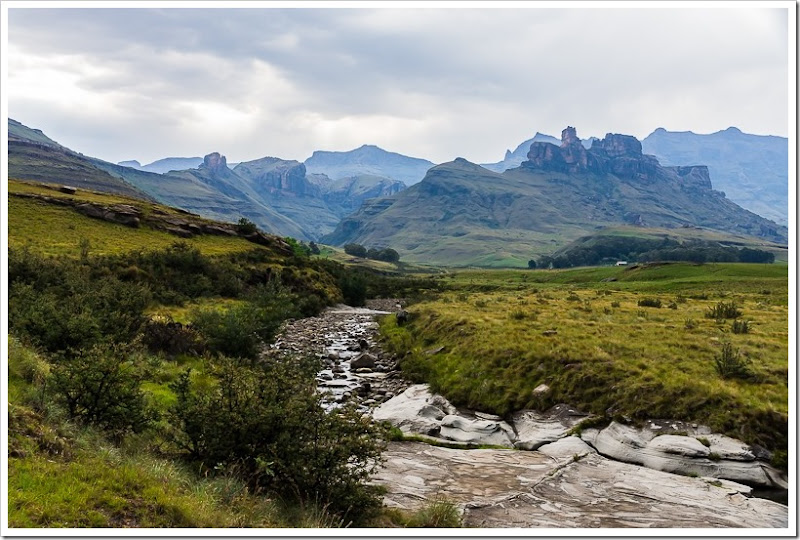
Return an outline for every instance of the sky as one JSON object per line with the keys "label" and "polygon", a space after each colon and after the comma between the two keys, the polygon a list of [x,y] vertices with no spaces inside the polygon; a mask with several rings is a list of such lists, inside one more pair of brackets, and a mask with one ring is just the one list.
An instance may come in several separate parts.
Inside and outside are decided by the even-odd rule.
{"label": "sky", "polygon": [[541,4],[516,4],[512,9],[344,8],[239,9],[161,8],[41,8],[12,3],[8,10],[6,97],[9,116],[77,151],[114,162],[136,158],[143,164],[168,156],[200,156],[219,150],[231,163],[270,156],[303,161],[315,150],[345,151],[367,144],[439,163],[462,157],[477,163],[495,162],[537,132],[558,136],[566,125],[575,126],[581,138],[622,132],[642,139],[657,128],[708,134],[734,126],[750,134],[789,135],[789,8],[764,9],[719,3],[703,8],[672,4],[663,9],[640,9],[642,4],[624,3],[624,7],[548,8]]}

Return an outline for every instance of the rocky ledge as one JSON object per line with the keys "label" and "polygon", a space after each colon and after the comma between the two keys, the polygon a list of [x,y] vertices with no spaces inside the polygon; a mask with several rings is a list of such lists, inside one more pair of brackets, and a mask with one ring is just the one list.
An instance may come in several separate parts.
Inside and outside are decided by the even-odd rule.
{"label": "rocky ledge", "polygon": [[780,472],[758,458],[768,456],[762,449],[754,449],[738,440],[713,432],[707,427],[676,422],[652,421],[641,427],[628,426],[614,422],[603,429],[578,430],[579,424],[590,416],[567,405],[559,404],[544,412],[525,410],[514,413],[507,424],[502,418],[483,413],[456,409],[442,396],[431,394],[427,385],[413,385],[401,394],[389,400],[373,411],[373,418],[391,423],[405,432],[461,443],[498,446],[528,450],[543,449],[548,445],[580,431],[582,441],[604,456],[623,462],[642,465],[650,469],[690,476],[702,476],[745,483],[749,486],[787,488],[788,484]]}

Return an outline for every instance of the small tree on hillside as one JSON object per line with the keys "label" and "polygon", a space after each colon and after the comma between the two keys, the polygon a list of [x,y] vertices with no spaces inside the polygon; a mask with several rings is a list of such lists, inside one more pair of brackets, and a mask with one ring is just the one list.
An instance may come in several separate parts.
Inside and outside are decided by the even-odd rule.
{"label": "small tree on hillside", "polygon": [[353,256],[365,258],[367,255],[367,249],[362,245],[354,243],[345,244],[344,249],[345,253]]}
{"label": "small tree on hillside", "polygon": [[530,260],[529,260],[527,264],[529,269],[535,269],[537,266],[536,261],[532,259]]}
{"label": "small tree on hillside", "polygon": [[249,235],[257,232],[257,228],[255,224],[251,221],[244,217],[241,217],[236,225],[236,229],[240,234],[245,235]]}

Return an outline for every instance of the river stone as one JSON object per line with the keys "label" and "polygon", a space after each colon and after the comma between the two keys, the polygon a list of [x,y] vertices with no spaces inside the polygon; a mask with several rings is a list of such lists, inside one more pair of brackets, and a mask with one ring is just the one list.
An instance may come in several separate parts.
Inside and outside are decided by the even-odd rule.
{"label": "river stone", "polygon": [[448,415],[442,418],[440,436],[443,438],[466,443],[504,446],[513,447],[515,436],[512,428],[504,422],[477,419],[473,420],[457,415]]}
{"label": "river stone", "polygon": [[553,442],[567,435],[568,431],[588,416],[564,404],[558,404],[543,413],[531,410],[518,411],[512,415],[512,423],[517,435],[517,440],[515,447],[525,450],[534,450],[547,443]]}
{"label": "river stone", "polygon": [[350,365],[352,369],[365,368],[374,368],[377,358],[371,354],[367,353],[362,353],[350,361]]}
{"label": "river stone", "polygon": [[456,412],[455,408],[441,396],[432,395],[427,384],[419,384],[411,386],[403,392],[386,401],[373,411],[373,418],[377,421],[387,421],[399,428],[406,433],[417,433],[425,435],[438,435],[442,419],[448,414]]}
{"label": "river stone", "polygon": [[588,454],[597,452],[593,448],[577,436],[568,436],[551,443],[546,444],[539,447],[538,451],[552,457],[573,457],[577,456],[582,457]]}

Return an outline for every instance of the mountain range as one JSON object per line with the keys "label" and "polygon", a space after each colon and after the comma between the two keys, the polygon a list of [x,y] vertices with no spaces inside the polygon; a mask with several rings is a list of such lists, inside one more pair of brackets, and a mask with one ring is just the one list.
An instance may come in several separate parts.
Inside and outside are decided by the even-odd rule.
{"label": "mountain range", "polygon": [[786,201],[786,172],[780,177],[788,147],[786,139],[748,135],[732,129],[706,136],[657,130],[641,143],[631,136],[609,134],[603,139],[580,140],[572,127],[563,131],[561,140],[539,133],[507,152],[502,161],[481,166],[460,158],[440,165],[366,145],[348,152],[315,152],[303,163],[270,156],[229,166],[225,157],[215,152],[202,157],[170,157],[144,165],[132,160],[115,164],[80,154],[57,143],[42,133],[9,118],[9,176],[125,194],[153,200],[219,220],[233,222],[244,216],[266,231],[294,238],[340,244],[352,242],[396,248],[407,261],[447,265],[522,266],[533,255],[550,253],[574,239],[601,228],[628,224],[641,227],[698,227],[786,242],[787,228],[740,208],[716,189],[720,187],[710,167],[700,165],[704,159],[739,177],[738,194],[763,207],[762,215],[788,214],[788,208],[779,208],[781,196]]}
{"label": "mountain range", "polygon": [[339,245],[352,242],[368,245],[387,245],[397,249],[408,261],[441,264],[517,266],[532,255],[548,253],[574,239],[598,229],[626,224],[644,227],[700,227],[735,234],[759,237],[772,242],[786,243],[788,235],[787,229],[740,207],[712,188],[708,168],[702,165],[680,166],[662,166],[654,156],[643,154],[641,142],[628,135],[608,134],[601,140],[594,140],[588,150],[573,128],[563,130],[560,145],[541,141],[532,141],[524,162],[518,167],[498,173],[460,158],[432,168],[421,182],[393,196],[366,202],[358,212],[344,219],[333,233],[322,238],[324,242]]}
{"label": "mountain range", "polygon": [[[715,188],[725,192],[729,199],[747,209],[785,226],[788,222],[788,138],[747,134],[736,128],[732,127],[725,130],[710,134],[696,134],[690,131],[671,132],[660,127],[641,141],[644,153],[653,155],[664,165],[707,165]],[[487,169],[498,172],[518,167],[525,161],[531,144],[537,142],[561,143],[555,137],[537,132],[534,137],[523,142],[513,151],[507,150],[504,158],[501,162],[482,164]],[[586,148],[590,148],[596,137],[591,137],[581,142]]]}

